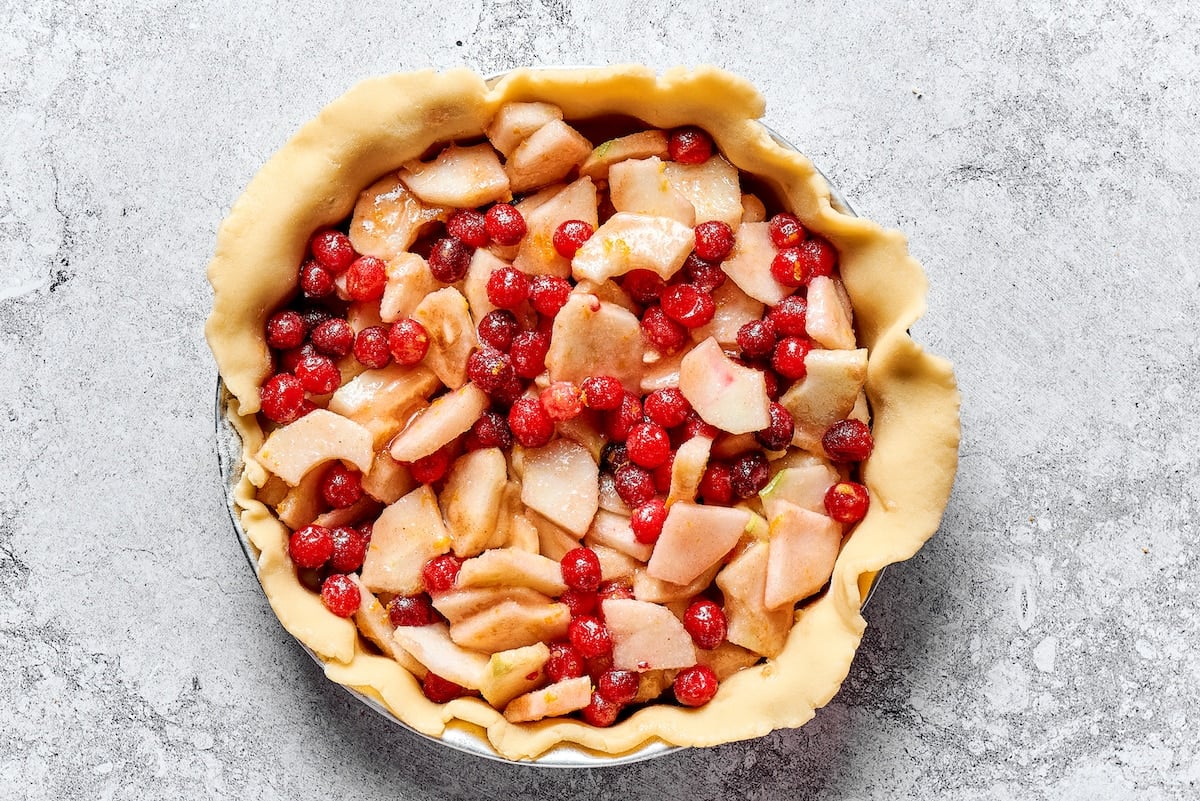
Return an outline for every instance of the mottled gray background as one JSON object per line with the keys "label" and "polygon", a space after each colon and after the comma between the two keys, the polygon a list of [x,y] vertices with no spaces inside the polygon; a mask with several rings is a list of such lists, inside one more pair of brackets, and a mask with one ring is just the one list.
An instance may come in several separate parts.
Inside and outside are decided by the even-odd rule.
{"label": "mottled gray background", "polygon": [[[97,3],[5,0],[0,6],[0,765],[0,798],[349,798],[1186,799],[1200,795],[1200,659],[1197,655],[1197,429],[1200,15],[1194,2],[883,0],[806,4],[652,3],[473,2],[442,10],[437,3]],[[213,455],[213,363],[199,332],[211,298],[203,274],[218,223],[260,164],[302,124],[359,78],[396,69],[467,64],[486,72],[518,65],[636,61],[658,66],[711,61],[750,78],[768,99],[767,121],[804,147],[865,215],[904,230],[931,277],[930,310],[915,335],[956,363],[964,398],[961,472],[941,533],[914,559],[889,571],[867,614],[871,626],[841,694],[804,729],[615,770],[554,773],[460,757],[387,724],[332,686],[276,623],[229,529]]]}

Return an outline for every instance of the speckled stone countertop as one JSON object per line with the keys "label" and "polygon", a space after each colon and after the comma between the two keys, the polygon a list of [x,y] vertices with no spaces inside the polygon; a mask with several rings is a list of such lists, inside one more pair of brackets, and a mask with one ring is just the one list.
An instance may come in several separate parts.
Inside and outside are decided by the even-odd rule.
{"label": "speckled stone countertop", "polygon": [[[1194,3],[887,1],[804,4],[648,3],[474,2],[465,4],[183,3],[56,2],[0,3],[0,547],[0,797],[39,799],[247,798],[464,799],[1188,799],[1200,796],[1197,513],[1200,254],[1200,13]],[[960,476],[940,534],[913,560],[890,569],[866,613],[870,627],[842,692],[803,729],[616,769],[552,773],[455,754],[388,724],[332,685],[276,623],[229,529],[213,448],[214,366],[200,331],[211,297],[203,274],[218,223],[257,168],[300,125],[359,78],[393,70],[466,64],[486,72],[523,64],[638,62],[661,66],[712,61],[754,81],[769,102],[766,121],[804,148],[865,215],[904,230],[930,276],[929,312],[913,334],[956,364],[964,401]]]}

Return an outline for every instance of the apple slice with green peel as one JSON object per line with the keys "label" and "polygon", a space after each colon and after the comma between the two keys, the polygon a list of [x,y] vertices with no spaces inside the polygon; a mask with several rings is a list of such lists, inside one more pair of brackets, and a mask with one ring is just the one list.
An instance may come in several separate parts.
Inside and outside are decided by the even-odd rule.
{"label": "apple slice with green peel", "polygon": [[806,331],[809,337],[829,349],[854,349],[856,342],[852,320],[847,306],[843,304],[837,280],[827,276],[817,276],[810,281],[807,292]]}
{"label": "apple slice with green peel", "polygon": [[669,154],[667,133],[661,130],[646,130],[609,140],[598,145],[579,168],[580,174],[599,180],[607,179],[610,168],[616,163],[631,159],[645,159],[651,157],[665,158]]}
{"label": "apple slice with green peel", "polygon": [[372,434],[365,427],[345,417],[324,409],[317,409],[295,421],[277,429],[269,435],[255,457],[260,464],[292,486],[298,485],[303,477],[316,465],[336,459],[352,464],[361,471],[369,470],[373,459]]}
{"label": "apple slice with green peel", "polygon": [[426,296],[414,310],[411,316],[425,328],[429,337],[429,349],[424,362],[444,384],[454,390],[462,386],[467,382],[467,360],[470,354],[479,344],[475,326],[466,298],[455,287],[446,287]]}
{"label": "apple slice with green peel", "polygon": [[473,208],[491,203],[510,199],[512,194],[509,178],[494,148],[488,142],[466,147],[451,144],[444,148],[432,162],[410,161],[399,170],[399,178],[418,199],[429,205],[438,205],[456,208]]}
{"label": "apple slice with green peel", "polygon": [[572,274],[576,280],[588,280],[598,283],[638,269],[649,270],[666,279],[675,274],[682,266],[695,244],[694,234],[691,228],[675,220],[660,217],[619,212],[608,219],[577,251],[572,261]]}
{"label": "apple slice with green peel", "polygon": [[393,636],[398,645],[429,670],[439,676],[468,689],[478,689],[483,685],[489,658],[485,655],[462,647],[451,641],[448,625],[439,622],[423,626],[400,627],[394,630]]}
{"label": "apple slice with green peel", "polygon": [[398,462],[385,450],[376,454],[371,469],[362,478],[362,488],[367,495],[385,504],[391,504],[415,488],[416,484],[407,466]]}
{"label": "apple slice with green peel", "polygon": [[441,205],[426,205],[410,192],[395,172],[371,185],[360,194],[355,206],[349,228],[349,237],[355,251],[363,255],[373,256],[388,261],[403,256],[419,236],[425,226],[448,217],[450,209]]}
{"label": "apple slice with green peel", "polygon": [[550,597],[527,587],[487,586],[483,587],[458,587],[438,594],[432,598],[432,606],[452,624],[459,622],[487,609],[508,600],[515,600],[522,603],[539,604],[547,604],[553,602]]}
{"label": "apple slice with green peel", "polygon": [[820,442],[826,429],[835,422],[845,418],[852,410],[865,383],[867,370],[867,349],[849,350],[813,349],[805,358],[807,374],[784,393],[779,402],[792,414],[795,424],[793,445],[824,455]]}
{"label": "apple slice with green peel", "polygon": [[696,664],[696,651],[692,639],[679,619],[663,606],[632,599],[605,599],[601,605],[605,622],[612,636],[613,646],[613,668],[642,672],[650,670],[689,667]]}
{"label": "apple slice with green peel", "polygon": [[542,555],[509,548],[488,550],[477,556],[463,561],[457,580],[457,587],[497,586],[516,587],[528,587],[551,597],[560,596],[566,589],[559,562]]}
{"label": "apple slice with green peel", "polygon": [[387,611],[356,574],[351,573],[349,577],[359,590],[361,598],[360,604],[354,616],[355,621],[363,635],[385,654],[393,659],[419,678],[423,678],[426,672],[425,667],[400,646],[393,636],[394,628],[391,624]]}
{"label": "apple slice with green peel", "polygon": [[389,452],[396,461],[413,462],[436,451],[470,429],[490,403],[488,396],[471,382],[438,397],[419,415],[412,420],[390,443]]}
{"label": "apple slice with green peel", "polygon": [[622,579],[632,581],[633,577],[644,568],[644,563],[618,550],[599,544],[593,544],[589,546],[596,555],[600,564],[601,580],[608,581]]}
{"label": "apple slice with green peel", "polygon": [[569,608],[565,604],[552,602],[534,602],[509,598],[451,625],[450,636],[458,645],[486,653],[491,653],[565,638],[571,617]]}
{"label": "apple slice with green peel", "polygon": [[764,602],[767,609],[791,608],[796,602],[817,592],[829,581],[842,539],[842,526],[831,518],[785,502],[780,502],[777,513],[770,518],[770,542],[764,590]]}
{"label": "apple slice with green peel", "polygon": [[504,708],[503,715],[509,723],[533,722],[546,718],[566,715],[584,708],[591,702],[591,678],[585,675],[577,678],[567,679],[517,697]]}
{"label": "apple slice with green peel", "polygon": [[735,232],[739,231],[743,214],[742,199],[738,171],[721,156],[716,155],[699,164],[692,165],[671,161],[666,164],[666,178],[675,189],[694,206],[696,224],[712,220],[725,221]]}
{"label": "apple slice with green peel", "polygon": [[623,161],[612,165],[609,171],[609,188],[611,201],[616,211],[671,218],[691,228],[696,224],[696,214],[691,202],[680,193],[668,182],[664,163],[657,156],[644,159]]}
{"label": "apple slice with green peel", "polygon": [[383,368],[365,370],[352,380],[341,386],[331,397],[326,408],[366,427],[373,434],[373,447],[380,447],[400,430],[412,414],[433,392],[442,386],[434,372],[420,365],[410,367],[393,364]]}
{"label": "apple slice with green peel", "polygon": [[777,252],[770,238],[767,222],[744,224],[738,229],[732,253],[720,266],[745,294],[772,307],[792,293],[792,289],[778,282],[771,273],[770,266]]}
{"label": "apple slice with green peel", "polygon": [[644,349],[639,320],[634,314],[614,304],[604,302],[592,295],[573,293],[555,318],[546,363],[551,381],[570,381],[579,384],[589,376],[606,375],[618,378],[624,387],[633,391],[639,387]]}
{"label": "apple slice with green peel", "polygon": [[642,601],[665,604],[690,599],[701,593],[711,584],[713,579],[722,566],[719,560],[687,584],[680,584],[651,577],[645,570],[638,570],[633,579],[633,591],[635,598]]}
{"label": "apple slice with green peel", "polygon": [[380,320],[389,323],[410,316],[423,299],[429,294],[437,290],[441,285],[433,275],[426,260],[418,254],[402,253],[391,258],[387,263],[387,282],[379,307]]}
{"label": "apple slice with green peel", "polygon": [[736,545],[750,519],[750,513],[744,509],[701,505],[683,501],[673,504],[669,510],[660,536],[655,544],[646,571],[650,577],[678,584],[687,584],[718,562]]}
{"label": "apple slice with green peel", "polygon": [[757,663],[760,658],[758,654],[727,641],[723,641],[714,649],[709,650],[697,649],[697,663],[708,667],[715,672],[720,682],[738,672]]}
{"label": "apple slice with green peel", "polygon": [[737,332],[744,324],[762,318],[765,307],[763,303],[749,296],[734,281],[726,281],[712,293],[716,307],[716,311],[712,320],[705,325],[691,330],[691,338],[698,343],[712,336],[722,346],[737,350]]}
{"label": "apple slice with green peel", "polygon": [[423,591],[422,569],[429,559],[449,551],[451,542],[449,534],[445,527],[435,494],[429,486],[422,485],[384,509],[373,525],[372,534],[361,573],[363,583],[373,591],[410,595]]}
{"label": "apple slice with green peel", "polygon": [[542,448],[524,448],[524,472],[521,498],[523,503],[577,536],[581,536],[587,531],[598,508],[598,466],[588,449],[571,440],[557,439]]}
{"label": "apple slice with green peel", "polygon": [[639,542],[635,537],[628,517],[601,510],[596,515],[583,539],[584,544],[590,546],[601,545],[614,549],[644,563],[649,559],[653,551],[654,545]]}
{"label": "apple slice with green peel", "polygon": [[787,468],[779,471],[759,494],[767,519],[774,519],[782,510],[784,504],[794,505],[813,512],[823,514],[825,510],[824,497],[829,487],[840,480],[838,472],[827,462],[821,460],[808,466]]}
{"label": "apple slice with green peel", "polygon": [[480,691],[484,698],[495,708],[501,709],[518,696],[532,691],[547,680],[543,669],[551,654],[546,643],[540,642],[528,646],[494,653],[489,660]]}
{"label": "apple slice with green peel", "polygon": [[561,224],[569,220],[581,220],[588,223],[594,230],[598,225],[596,188],[590,178],[584,177],[575,181],[530,212],[526,218],[527,232],[520,245],[512,266],[525,273],[533,275],[546,274],[567,278],[571,273],[571,262],[558,253],[553,243],[554,233]]}
{"label": "apple slice with green peel", "polygon": [[[504,168],[513,192],[521,192],[561,180],[585,160],[592,150],[592,144],[573,128],[560,120],[553,120],[540,127],[525,139],[509,156]],[[482,204],[472,203],[464,206],[477,206]]]}
{"label": "apple slice with green peel", "polygon": [[526,510],[525,516],[537,531],[539,543],[539,553],[557,563],[567,552],[579,546],[579,541],[577,537],[533,510]]}
{"label": "apple slice with green peel", "polygon": [[734,363],[723,351],[715,339],[709,338],[694,347],[680,362],[679,388],[699,416],[706,422],[724,431],[736,434],[749,433],[765,429],[770,423],[769,411],[770,400],[767,394],[765,380],[761,371]]}
{"label": "apple slice with green peel", "polygon": [[680,445],[671,468],[671,483],[666,502],[668,507],[679,501],[694,501],[701,481],[706,469],[713,440],[703,436],[695,436]]}
{"label": "apple slice with green peel", "polygon": [[782,650],[794,619],[794,611],[790,608],[771,610],[766,607],[764,598],[769,546],[767,541],[756,540],[747,545],[717,574],[716,583],[724,598],[724,610],[727,620],[727,640],[762,656],[774,657]]}
{"label": "apple slice with green peel", "polygon": [[453,552],[461,558],[477,555],[488,548],[497,546],[496,537],[497,522],[507,481],[507,462],[500,448],[487,448],[468,452],[456,460],[450,470],[440,497],[441,507],[451,535]]}
{"label": "apple slice with green peel", "polygon": [[311,523],[325,507],[325,502],[321,495],[321,483],[326,471],[325,469],[314,469],[305,474],[297,485],[290,488],[276,506],[276,514],[291,530],[297,530]]}
{"label": "apple slice with green peel", "polygon": [[512,102],[502,105],[484,132],[495,148],[507,158],[511,155],[524,140],[546,124],[563,119],[562,109],[552,104],[541,102]]}

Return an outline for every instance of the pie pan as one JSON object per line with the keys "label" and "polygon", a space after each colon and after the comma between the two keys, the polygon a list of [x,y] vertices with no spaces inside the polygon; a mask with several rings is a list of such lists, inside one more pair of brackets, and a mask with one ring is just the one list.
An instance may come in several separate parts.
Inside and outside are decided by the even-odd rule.
{"label": "pie pan", "polygon": [[[706,746],[763,735],[775,729],[801,726],[838,691],[865,627],[861,605],[883,566],[910,557],[936,529],[949,496],[958,455],[958,396],[949,364],[922,351],[906,333],[924,311],[925,277],[900,235],[854,216],[810,162],[759,123],[763,102],[750,85],[714,68],[674,69],[659,76],[640,66],[602,69],[513,71],[491,85],[467,70],[387,76],[358,85],[306,126],[255,178],[222,227],[209,275],[216,295],[207,331],[228,394],[220,395],[218,415],[233,433],[221,450],[231,491],[231,512],[265,592],[282,623],[322,664],[328,676],[419,733],[472,753],[557,767],[614,764],[664,754],[674,746]],[[545,100],[562,107],[568,121],[621,113],[662,129],[693,123],[704,126],[733,165],[767,183],[782,205],[837,246],[862,345],[870,351],[866,390],[873,414],[874,454],[863,464],[861,478],[872,494],[871,510],[843,545],[827,590],[799,608],[786,646],[780,656],[728,678],[716,698],[700,710],[660,705],[644,708],[607,730],[568,719],[513,725],[484,703],[465,697],[440,706],[425,699],[409,673],[364,645],[353,625],[328,613],[299,582],[286,554],[286,529],[254,495],[265,471],[252,458],[265,436],[257,421],[258,387],[271,368],[261,331],[266,316],[289,297],[308,234],[345,218],[363,186],[436,143],[476,136],[499,104],[507,100]]]}

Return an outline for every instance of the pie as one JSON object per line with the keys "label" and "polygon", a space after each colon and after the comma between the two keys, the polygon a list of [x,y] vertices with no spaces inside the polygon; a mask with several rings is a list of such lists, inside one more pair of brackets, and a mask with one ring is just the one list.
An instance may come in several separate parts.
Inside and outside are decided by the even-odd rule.
{"label": "pie", "polygon": [[324,110],[263,167],[223,223],[209,274],[216,298],[206,331],[229,397],[228,411],[244,450],[235,502],[268,598],[284,627],[320,657],[329,678],[375,698],[415,730],[437,737],[454,721],[475,725],[500,756],[529,760],[564,742],[616,756],[656,739],[679,745],[712,745],[802,725],[837,691],[863,632],[862,596],[884,565],[910,557],[938,527],[958,461],[958,397],[950,365],[921,351],[906,331],[924,310],[925,278],[899,234],[838,210],[814,166],[759,125],[763,102],[748,83],[716,69],[621,69],[518,70],[490,83],[465,70],[394,75],[365,81]]}

